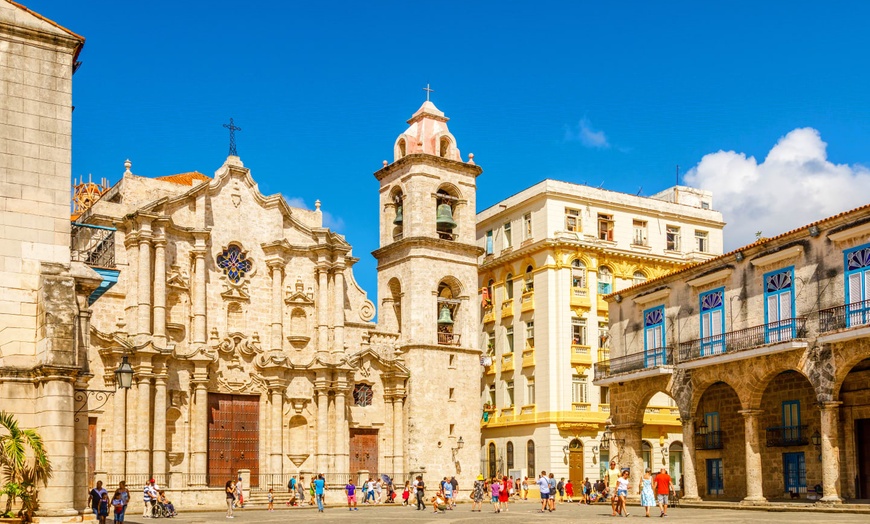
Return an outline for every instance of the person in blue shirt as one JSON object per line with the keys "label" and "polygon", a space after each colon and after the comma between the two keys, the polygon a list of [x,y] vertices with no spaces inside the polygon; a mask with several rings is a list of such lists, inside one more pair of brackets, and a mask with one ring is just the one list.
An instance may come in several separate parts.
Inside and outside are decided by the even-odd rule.
{"label": "person in blue shirt", "polygon": [[323,475],[319,474],[317,478],[314,482],[315,492],[318,509],[319,513],[324,511],[323,502],[324,491],[325,485],[325,481]]}

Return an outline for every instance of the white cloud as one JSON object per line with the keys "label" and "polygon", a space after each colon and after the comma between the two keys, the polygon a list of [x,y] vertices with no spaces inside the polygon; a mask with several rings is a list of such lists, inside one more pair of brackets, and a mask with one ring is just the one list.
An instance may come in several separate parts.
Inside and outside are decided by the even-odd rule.
{"label": "white cloud", "polygon": [[610,144],[604,131],[594,131],[588,119],[584,117],[578,124],[576,131],[566,127],[565,136],[565,141],[579,141],[585,146],[591,148],[603,149],[610,148]]}
{"label": "white cloud", "polygon": [[[323,221],[323,226],[337,232],[343,231],[345,227],[345,223],[342,218],[322,209],[321,210]],[[311,210],[311,209],[302,198],[296,197],[286,199],[288,206],[302,209]]]}
{"label": "white cloud", "polygon": [[832,163],[827,159],[826,144],[821,138],[819,132],[812,128],[798,128],[781,137],[761,164],[753,157],[732,151],[721,151],[705,155],[698,164],[687,173],[685,179],[689,185],[713,191],[714,209],[721,211],[727,224],[725,230],[725,249],[730,250],[755,241],[755,233],[761,230],[764,236],[770,237],[815,221],[870,202],[870,170],[864,166]]}

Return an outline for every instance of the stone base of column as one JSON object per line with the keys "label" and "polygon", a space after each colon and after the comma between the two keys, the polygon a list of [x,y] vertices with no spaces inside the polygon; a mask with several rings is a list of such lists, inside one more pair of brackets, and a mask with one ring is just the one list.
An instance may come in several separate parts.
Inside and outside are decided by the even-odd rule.
{"label": "stone base of column", "polygon": [[703,502],[702,498],[698,497],[683,497],[679,499],[680,504],[681,503],[698,503]]}
{"label": "stone base of column", "polygon": [[41,523],[52,524],[56,524],[74,522],[79,522],[81,518],[81,514],[77,511],[73,509],[68,510],[48,511],[45,512],[41,511],[37,511],[33,516]]}
{"label": "stone base of column", "polygon": [[739,505],[747,506],[751,506],[764,505],[768,504],[768,500],[764,497],[747,497],[740,501]]}
{"label": "stone base of column", "polygon": [[835,495],[831,496],[827,496],[822,498],[815,503],[816,506],[832,506],[842,504],[842,499]]}

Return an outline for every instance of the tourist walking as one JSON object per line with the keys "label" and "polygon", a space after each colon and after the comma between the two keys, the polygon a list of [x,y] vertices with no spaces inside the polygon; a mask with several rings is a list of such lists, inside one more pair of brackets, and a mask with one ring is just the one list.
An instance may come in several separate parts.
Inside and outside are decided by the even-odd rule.
{"label": "tourist walking", "polygon": [[626,469],[617,480],[617,491],[616,495],[617,501],[617,515],[624,514],[627,518],[629,515],[627,511],[626,502],[627,495],[630,488],[629,477],[629,470]]}
{"label": "tourist walking", "polygon": [[317,503],[319,512],[324,512],[324,500],[325,480],[323,474],[319,474],[314,482],[314,486],[316,498]]}
{"label": "tourist walking", "polygon": [[243,483],[241,475],[240,475],[237,480],[235,489],[237,490],[235,494],[237,498],[236,503],[237,503],[237,507],[242,508],[244,507]]}
{"label": "tourist walking", "polygon": [[546,511],[552,511],[549,507],[550,492],[548,479],[545,471],[542,471],[539,477],[536,482],[539,489],[541,501],[541,508],[540,513],[544,513]]}
{"label": "tourist walking", "polygon": [[309,505],[313,505],[317,502],[315,502],[316,495],[315,482],[317,479],[316,475],[312,476],[309,487],[310,499]]}
{"label": "tourist walking", "polygon": [[673,487],[671,480],[666,468],[662,467],[659,474],[654,479],[655,492],[657,495],[657,501],[661,511],[660,517],[667,517],[668,501],[669,503],[668,496]]}
{"label": "tourist walking", "polygon": [[122,509],[120,521],[123,522],[126,514],[126,510],[128,507],[130,499],[130,494],[125,481],[121,481],[118,488],[115,492],[120,494],[120,498],[122,502]]}
{"label": "tourist walking", "polygon": [[406,481],[405,485],[403,489],[402,497],[403,501],[403,506],[409,506],[410,504],[410,490],[411,492],[410,485],[410,481]]}
{"label": "tourist walking", "polygon": [[528,480],[528,476],[525,476],[523,480],[521,485],[522,489],[521,497],[523,500],[527,500],[528,498],[529,485]]}
{"label": "tourist walking", "polygon": [[552,471],[549,475],[548,481],[550,498],[549,499],[550,511],[556,511],[555,503],[556,505],[556,488],[557,484]]}
{"label": "tourist walking", "polygon": [[472,500],[472,512],[478,512],[482,511],[482,504],[485,494],[485,483],[483,475],[478,475],[474,483],[471,496]]}
{"label": "tourist walking", "polygon": [[566,497],[567,503],[573,503],[574,488],[572,483],[570,479],[565,482],[564,486]]}
{"label": "tourist walking", "polygon": [[106,524],[106,520],[108,515],[110,503],[107,491],[103,490],[98,505],[98,509],[97,514],[100,524]]}
{"label": "tourist walking", "polygon": [[356,487],[354,483],[352,477],[345,486],[345,490],[347,498],[348,510],[351,511],[355,510],[358,511],[357,504],[356,491]]}
{"label": "tourist walking", "polygon": [[235,501],[235,482],[231,479],[227,481],[225,488],[227,508],[226,518],[234,518],[233,512],[233,508]]}
{"label": "tourist walking", "polygon": [[443,490],[444,494],[445,502],[448,508],[448,509],[452,510],[455,505],[454,502],[454,495],[453,486],[451,482],[445,480]]}
{"label": "tourist walking", "polygon": [[450,482],[454,496],[453,501],[453,507],[456,507],[456,498],[458,498],[459,490],[459,484],[455,476],[451,476]]}
{"label": "tourist walking", "polygon": [[112,504],[114,517],[113,522],[116,523],[122,523],[124,520],[124,503],[122,499],[120,491],[116,491],[113,496]]}
{"label": "tourist walking", "polygon": [[497,477],[493,477],[490,482],[491,498],[491,502],[494,508],[494,513],[500,513],[500,502],[501,484],[498,480]]}
{"label": "tourist walking", "polygon": [[644,508],[646,517],[650,517],[650,508],[656,506],[656,502],[652,484],[653,483],[653,479],[650,468],[647,468],[642,478],[640,491],[641,499],[641,504]]}
{"label": "tourist walking", "polygon": [[612,517],[617,515],[618,498],[615,492],[617,488],[617,481],[622,474],[616,464],[616,460],[610,460],[610,468],[605,473],[605,486],[611,498]]}
{"label": "tourist walking", "polygon": [[559,502],[561,503],[565,501],[565,481],[564,477],[562,478],[561,478],[557,484],[556,488],[559,495]]}
{"label": "tourist walking", "polygon": [[145,484],[143,491],[143,499],[144,503],[143,514],[143,518],[151,518],[158,495],[157,491],[154,485],[156,480],[152,478]]}
{"label": "tourist walking", "polygon": [[425,491],[425,485],[421,475],[418,475],[414,484],[415,488],[415,492],[417,504],[417,510],[425,510],[426,508],[424,497]]}
{"label": "tourist walking", "polygon": [[267,507],[268,511],[274,511],[274,499],[273,488],[270,488],[268,494],[268,503]]}
{"label": "tourist walking", "polygon": [[104,494],[108,495],[107,490],[104,489],[102,481],[97,481],[95,486],[89,493],[88,500],[88,504],[91,508],[95,515],[99,516],[99,506]]}

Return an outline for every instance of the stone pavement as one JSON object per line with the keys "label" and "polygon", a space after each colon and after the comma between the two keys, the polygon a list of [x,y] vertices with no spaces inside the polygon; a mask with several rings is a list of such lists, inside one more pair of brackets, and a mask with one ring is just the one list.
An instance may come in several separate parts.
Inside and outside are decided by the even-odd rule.
{"label": "stone pavement", "polygon": [[[184,512],[174,520],[175,524],[184,523],[196,524],[222,522],[247,523],[276,523],[311,522],[334,523],[377,523],[398,524],[408,522],[431,523],[515,523],[542,522],[565,523],[602,523],[637,519],[662,522],[711,523],[723,524],[752,522],[801,524],[848,523],[867,523],[870,519],[867,514],[837,513],[826,513],[807,511],[751,510],[729,509],[671,508],[666,519],[658,518],[658,508],[651,509],[651,519],[645,519],[643,508],[631,505],[629,519],[610,517],[610,505],[582,506],[575,504],[559,504],[556,512],[543,514],[536,513],[540,506],[530,501],[511,504],[507,513],[494,514],[488,504],[481,513],[471,513],[469,504],[462,504],[455,510],[440,514],[433,514],[429,506],[425,512],[398,506],[360,507],[358,511],[348,511],[346,507],[328,507],[322,515],[314,509],[277,507],[272,513],[261,509],[244,509],[236,511],[236,519],[230,520],[225,518],[225,512]],[[138,516],[130,515],[125,522],[136,524],[158,524],[153,520],[144,520]]]}

